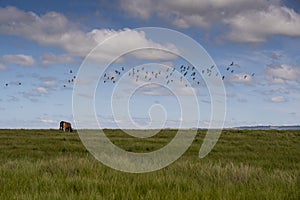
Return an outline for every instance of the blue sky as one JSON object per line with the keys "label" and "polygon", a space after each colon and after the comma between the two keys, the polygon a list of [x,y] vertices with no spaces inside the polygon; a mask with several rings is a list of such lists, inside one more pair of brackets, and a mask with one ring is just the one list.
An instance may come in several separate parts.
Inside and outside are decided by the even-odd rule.
{"label": "blue sky", "polygon": [[[72,106],[73,89],[77,78],[77,73],[88,53],[100,42],[115,34],[126,33],[126,37],[110,50],[102,59],[110,58],[110,53],[116,53],[127,45],[137,46],[145,44],[161,47],[167,46],[180,53],[180,47],[157,41],[145,32],[134,30],[141,27],[161,27],[175,30],[185,34],[201,44],[213,60],[221,74],[226,77],[223,81],[226,92],[226,115],[224,126],[229,127],[248,125],[290,125],[299,124],[300,114],[299,102],[300,98],[300,1],[262,0],[231,0],[227,1],[219,0],[204,1],[186,0],[140,1],[136,0],[110,1],[31,1],[9,1],[1,0],[0,5],[0,128],[58,128],[59,121],[64,120],[74,122]],[[155,128],[162,120],[166,120],[165,127],[177,127],[179,122],[183,122],[178,102],[167,88],[153,83],[142,87],[133,94],[129,103],[131,118],[142,127]],[[123,98],[125,93],[138,85],[127,74],[137,62],[133,59],[122,59],[108,68],[105,73],[113,73],[115,69],[124,66],[127,79],[119,84],[105,83],[101,77],[95,93],[95,103],[96,115],[102,127],[112,127],[131,128],[130,123],[122,114],[114,117],[111,107],[111,93],[118,87],[118,92],[115,97],[117,101]],[[175,91],[187,101],[193,98],[191,91],[195,91],[199,104],[200,116],[199,127],[208,127],[211,115],[211,97],[204,83],[196,85],[190,78],[191,88],[180,84],[180,73],[168,89]],[[178,70],[181,65],[189,65],[186,61],[171,56],[165,53],[153,54],[151,58],[145,58],[146,52],[140,52],[136,56],[146,63],[162,63],[166,68],[155,68],[156,65],[144,65],[150,71],[173,67]],[[193,117],[184,120],[185,127],[194,126]],[[225,69],[234,61],[234,74]],[[195,108],[191,106],[184,111],[192,113]],[[148,125],[153,120],[153,126]],[[98,63],[101,68],[105,67]]]}

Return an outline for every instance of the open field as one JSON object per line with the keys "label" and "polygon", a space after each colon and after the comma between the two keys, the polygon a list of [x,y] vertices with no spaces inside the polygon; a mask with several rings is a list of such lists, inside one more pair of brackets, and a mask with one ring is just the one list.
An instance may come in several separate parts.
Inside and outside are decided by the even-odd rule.
{"label": "open field", "polygon": [[[217,144],[209,155],[203,159],[198,159],[198,154],[205,132],[200,130],[192,145],[182,157],[169,166],[159,171],[142,174],[132,174],[116,171],[107,167],[96,160],[89,154],[82,144],[76,132],[71,133],[65,133],[54,130],[0,130],[0,199],[300,199],[300,131],[252,131],[224,130]],[[148,152],[160,148],[169,141],[176,132],[175,130],[165,130],[156,136],[148,139],[134,139],[124,134],[119,130],[104,130],[115,144],[129,151],[138,152]]]}

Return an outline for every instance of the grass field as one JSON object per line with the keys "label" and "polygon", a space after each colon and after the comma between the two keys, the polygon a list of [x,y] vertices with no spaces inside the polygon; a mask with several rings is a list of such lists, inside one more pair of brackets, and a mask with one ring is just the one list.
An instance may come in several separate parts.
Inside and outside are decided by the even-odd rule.
{"label": "grass field", "polygon": [[[252,131],[224,130],[217,144],[209,155],[203,159],[198,159],[198,152],[206,131],[200,131],[188,151],[179,159],[168,167],[158,171],[142,174],[133,174],[116,171],[100,163],[89,154],[82,144],[76,132],[71,133],[65,133],[54,130],[0,130],[0,199],[147,199],[300,199],[300,131]],[[165,130],[154,137],[147,139],[134,139],[126,135],[119,130],[105,130],[105,132],[115,144],[129,151],[136,152],[149,152],[159,148],[170,141],[176,132],[175,130]]]}

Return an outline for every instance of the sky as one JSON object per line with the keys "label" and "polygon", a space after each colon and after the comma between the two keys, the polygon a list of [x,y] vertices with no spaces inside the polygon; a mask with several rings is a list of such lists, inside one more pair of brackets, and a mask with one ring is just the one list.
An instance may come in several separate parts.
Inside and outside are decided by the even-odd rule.
{"label": "sky", "polygon": [[[94,114],[101,128],[179,128],[205,128],[211,125],[213,107],[217,107],[214,97],[219,95],[210,92],[208,84],[225,89],[222,93],[225,104],[215,116],[222,116],[225,109],[225,115],[222,122],[225,127],[268,125],[299,125],[300,113],[300,1],[290,0],[215,0],[207,1],[187,0],[137,1],[139,0],[91,1],[68,0],[34,1],[0,0],[0,128],[58,128],[60,120],[69,121],[75,126],[78,114],[89,121],[89,115],[84,116],[87,109],[84,99],[93,104]],[[201,45],[205,51],[186,48],[183,40],[176,41],[176,37],[158,32],[154,34],[141,27],[158,27],[173,30],[175,34],[183,34]],[[194,67],[198,69],[193,81],[192,71],[185,77],[180,67],[192,66],[190,61],[180,57],[185,52],[199,56],[200,60]],[[139,50],[120,55],[126,49],[138,49],[141,45],[157,49]],[[110,61],[118,54],[119,58],[107,66],[103,64]],[[173,69],[174,74],[167,84],[167,77]],[[132,67],[139,71],[132,77]],[[101,42],[104,44],[97,53],[97,48]],[[207,71],[211,66],[213,71],[213,75]],[[94,58],[91,53],[96,48]],[[157,79],[154,75],[161,71]],[[93,93],[83,93],[92,89]],[[84,124],[89,128],[94,125]],[[104,83],[108,76],[110,80]],[[110,79],[115,77],[115,83]],[[207,84],[206,79],[212,81]],[[112,39],[116,35],[120,36]]]}

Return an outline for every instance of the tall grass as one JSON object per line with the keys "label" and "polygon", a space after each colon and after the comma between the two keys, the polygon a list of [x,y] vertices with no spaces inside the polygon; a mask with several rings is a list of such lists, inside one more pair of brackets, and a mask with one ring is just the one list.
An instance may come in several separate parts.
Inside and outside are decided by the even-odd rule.
{"label": "tall grass", "polygon": [[[93,158],[84,147],[76,133],[65,133],[54,130],[0,130],[0,199],[300,199],[300,131],[223,131],[220,139],[211,153],[203,159],[198,159],[198,152],[203,140],[205,132],[200,131],[192,145],[182,157],[168,167],[158,171],[142,174],[130,174],[117,171],[105,166]],[[170,141],[176,130],[165,130],[156,136],[148,139],[134,139],[126,135],[119,130],[105,130],[105,132],[115,144],[127,150],[135,152],[148,152],[159,148]]]}

